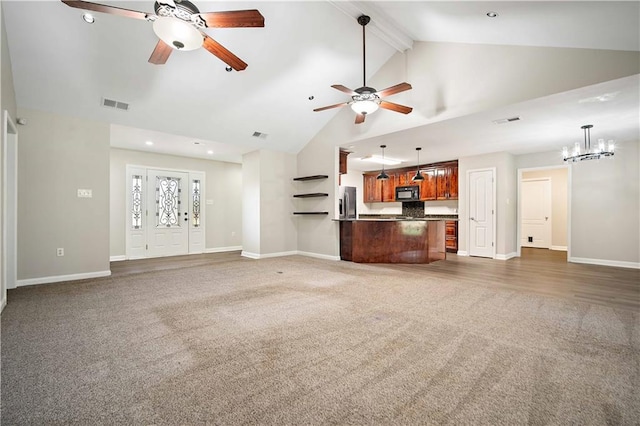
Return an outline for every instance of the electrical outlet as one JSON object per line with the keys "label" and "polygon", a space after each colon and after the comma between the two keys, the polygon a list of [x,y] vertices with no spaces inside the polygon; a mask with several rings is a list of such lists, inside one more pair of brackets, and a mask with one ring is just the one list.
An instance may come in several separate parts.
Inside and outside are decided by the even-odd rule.
{"label": "electrical outlet", "polygon": [[64,248],[57,248],[57,252],[56,253],[58,257],[64,256]]}

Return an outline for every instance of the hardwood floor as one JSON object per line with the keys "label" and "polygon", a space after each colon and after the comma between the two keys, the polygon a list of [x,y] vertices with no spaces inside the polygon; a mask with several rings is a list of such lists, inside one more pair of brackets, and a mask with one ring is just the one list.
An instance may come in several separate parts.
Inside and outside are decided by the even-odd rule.
{"label": "hardwood floor", "polygon": [[[566,252],[542,249],[522,248],[522,257],[505,261],[472,257],[464,257],[449,253],[446,260],[423,265],[391,264],[371,264],[373,268],[377,266],[396,270],[400,273],[421,271],[435,278],[452,279],[478,285],[509,290],[534,293],[574,300],[584,301],[611,307],[640,311],[640,270],[633,269],[571,263],[567,262]],[[116,277],[128,274],[170,269],[185,268],[214,263],[223,263],[233,261],[241,261],[240,251],[231,252],[111,262],[112,277]]]}

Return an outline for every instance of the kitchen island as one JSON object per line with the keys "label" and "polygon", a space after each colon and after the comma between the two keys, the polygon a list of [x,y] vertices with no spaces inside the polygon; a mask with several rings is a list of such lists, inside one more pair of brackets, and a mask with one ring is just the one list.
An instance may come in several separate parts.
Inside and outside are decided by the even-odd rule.
{"label": "kitchen island", "polygon": [[439,260],[444,260],[446,255],[445,242],[445,221],[441,219],[417,219],[413,218],[381,219],[354,219],[340,220],[340,253],[341,259],[358,263],[406,263],[410,264],[423,263],[429,263]]}

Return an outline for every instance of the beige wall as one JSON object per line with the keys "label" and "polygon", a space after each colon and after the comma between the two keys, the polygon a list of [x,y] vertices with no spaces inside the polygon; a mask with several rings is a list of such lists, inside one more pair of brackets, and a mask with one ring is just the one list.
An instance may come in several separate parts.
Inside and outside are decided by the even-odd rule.
{"label": "beige wall", "polygon": [[[202,200],[205,211],[206,234],[205,239],[205,250],[237,248],[242,244],[242,223],[241,219],[242,205],[242,168],[240,164],[151,153],[145,152],[110,148],[110,180],[111,184],[110,205],[110,256],[125,256],[126,210],[126,186],[125,177],[127,164],[151,167],[206,172],[205,193]],[[205,200],[212,200],[214,205],[207,205]]]}
{"label": "beige wall", "polygon": [[[617,143],[616,153],[613,157],[597,161],[586,161],[571,165],[570,183],[569,256],[571,261],[593,263],[608,263],[617,266],[640,267],[640,142],[635,141]],[[528,168],[558,165],[558,152],[541,153],[518,156],[516,162],[518,168]]]}
{"label": "beige wall", "polygon": [[7,110],[15,124],[17,117],[17,110],[10,55],[7,39],[6,29],[4,23],[4,17],[2,13],[2,5],[0,2],[0,88],[1,110]]}
{"label": "beige wall", "polygon": [[[19,128],[18,165],[18,280],[29,280],[78,274],[89,274],[109,272],[109,124],[33,110],[18,109],[19,115],[27,119],[28,124]],[[93,198],[77,198],[77,189],[92,189]],[[64,257],[56,257],[56,248],[64,248]]]}
{"label": "beige wall", "polygon": [[295,217],[292,213],[295,209],[294,200],[292,196],[295,192],[294,181],[296,164],[294,155],[278,152],[263,150],[258,150],[244,155],[242,168],[243,180],[243,202],[246,207],[243,210],[243,255],[257,258],[285,254],[291,254],[297,252],[297,234]]}
{"label": "beige wall", "polygon": [[566,167],[561,168],[547,169],[522,172],[522,179],[531,179],[546,178],[550,179],[551,185],[551,224],[552,242],[551,240],[552,249],[567,249],[567,235],[568,229],[567,225],[568,215],[568,171]]}

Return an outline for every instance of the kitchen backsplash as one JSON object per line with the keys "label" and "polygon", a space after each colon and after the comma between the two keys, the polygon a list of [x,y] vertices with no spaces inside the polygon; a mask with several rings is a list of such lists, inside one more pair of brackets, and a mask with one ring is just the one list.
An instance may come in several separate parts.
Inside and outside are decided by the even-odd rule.
{"label": "kitchen backsplash", "polygon": [[425,211],[424,202],[416,201],[412,202],[402,202],[402,215],[408,217],[412,217],[417,218],[424,217]]}

